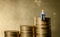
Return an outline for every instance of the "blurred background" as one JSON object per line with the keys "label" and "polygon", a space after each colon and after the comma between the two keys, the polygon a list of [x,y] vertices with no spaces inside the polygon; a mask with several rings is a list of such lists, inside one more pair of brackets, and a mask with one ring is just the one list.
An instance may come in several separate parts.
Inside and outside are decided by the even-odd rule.
{"label": "blurred background", "polygon": [[4,37],[4,31],[7,30],[18,30],[16,31],[20,30],[20,25],[33,25],[34,23],[34,17],[39,16],[40,16],[41,11],[43,8],[44,12],[45,10],[46,16],[51,18],[51,27],[52,33],[52,37],[60,37],[60,14],[59,16],[60,12],[60,0],[0,0],[0,37]]}

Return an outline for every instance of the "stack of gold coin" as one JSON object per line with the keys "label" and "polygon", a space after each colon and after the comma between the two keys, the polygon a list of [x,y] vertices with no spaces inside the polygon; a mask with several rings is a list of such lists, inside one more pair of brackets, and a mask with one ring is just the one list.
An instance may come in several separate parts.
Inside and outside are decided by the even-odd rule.
{"label": "stack of gold coin", "polygon": [[50,26],[51,28],[50,24],[50,20],[49,22],[50,18],[45,18],[45,20],[41,20],[40,16],[39,18],[38,16],[36,19],[36,37],[51,37],[51,31]]}
{"label": "stack of gold coin", "polygon": [[20,33],[21,33],[20,37],[33,37],[33,26],[22,25],[21,27],[20,25]]}
{"label": "stack of gold coin", "polygon": [[4,31],[5,37],[19,37],[19,31],[5,31],[5,33]]}

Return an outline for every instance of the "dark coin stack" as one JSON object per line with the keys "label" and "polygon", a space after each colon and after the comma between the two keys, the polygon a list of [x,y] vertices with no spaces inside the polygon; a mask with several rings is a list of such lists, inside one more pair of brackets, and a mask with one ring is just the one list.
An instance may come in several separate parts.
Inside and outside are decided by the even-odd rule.
{"label": "dark coin stack", "polygon": [[20,25],[20,33],[21,33],[20,37],[33,37],[34,36],[33,33],[33,26],[22,25],[21,27]]}
{"label": "dark coin stack", "polygon": [[50,18],[45,18],[45,20],[41,20],[41,18],[38,18],[37,20],[36,31],[36,37],[51,37],[51,29],[50,22]]}
{"label": "dark coin stack", "polygon": [[19,37],[19,31],[5,31],[5,33],[4,31],[5,37]]}

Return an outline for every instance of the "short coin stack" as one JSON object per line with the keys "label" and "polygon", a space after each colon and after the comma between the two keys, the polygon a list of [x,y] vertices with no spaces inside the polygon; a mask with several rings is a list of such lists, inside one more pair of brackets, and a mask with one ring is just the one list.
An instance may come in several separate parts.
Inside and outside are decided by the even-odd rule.
{"label": "short coin stack", "polygon": [[19,37],[19,31],[5,31],[5,33],[4,31],[5,37]]}

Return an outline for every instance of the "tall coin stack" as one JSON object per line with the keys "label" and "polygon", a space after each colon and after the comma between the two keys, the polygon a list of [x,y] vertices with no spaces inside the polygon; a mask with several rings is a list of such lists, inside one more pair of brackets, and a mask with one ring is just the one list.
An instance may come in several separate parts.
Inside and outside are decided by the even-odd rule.
{"label": "tall coin stack", "polygon": [[33,37],[33,26],[22,25],[21,27],[20,25],[20,35],[21,33],[20,37]]}
{"label": "tall coin stack", "polygon": [[4,33],[5,37],[19,37],[19,31],[4,31]]}
{"label": "tall coin stack", "polygon": [[40,17],[36,17],[36,37],[51,37],[51,31],[50,26],[51,28],[50,23],[50,18],[45,18],[44,22],[43,19],[42,21]]}

